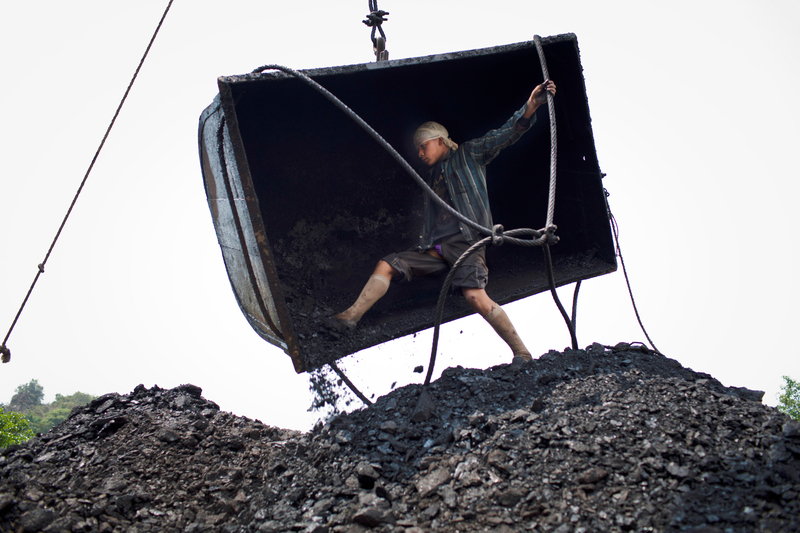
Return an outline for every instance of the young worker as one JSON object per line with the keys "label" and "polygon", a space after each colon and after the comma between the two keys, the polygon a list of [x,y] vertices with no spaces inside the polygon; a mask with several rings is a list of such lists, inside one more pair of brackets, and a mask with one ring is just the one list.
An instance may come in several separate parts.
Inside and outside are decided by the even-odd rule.
{"label": "young worker", "polygon": [[[518,141],[536,119],[535,110],[547,100],[547,92],[555,96],[556,88],[555,83],[549,80],[535,87],[526,103],[500,128],[489,132],[482,137],[458,145],[451,140],[446,129],[438,123],[426,122],[416,130],[413,140],[423,163],[429,167],[427,182],[436,194],[462,215],[487,228],[493,227],[486,184],[486,167],[502,149]],[[420,245],[411,250],[389,255],[380,260],[356,301],[346,310],[332,317],[341,327],[353,329],[366,311],[386,293],[392,280],[410,281],[414,276],[423,276],[446,271],[471,245],[482,237],[476,230],[460,222],[457,218],[441,208],[425,194],[424,199],[424,221]],[[485,289],[488,279],[488,270],[485,259],[485,247],[473,254],[459,268],[453,279],[453,288],[460,287],[469,306],[489,323],[512,350],[514,364],[531,360],[531,356],[503,309],[490,299]]]}

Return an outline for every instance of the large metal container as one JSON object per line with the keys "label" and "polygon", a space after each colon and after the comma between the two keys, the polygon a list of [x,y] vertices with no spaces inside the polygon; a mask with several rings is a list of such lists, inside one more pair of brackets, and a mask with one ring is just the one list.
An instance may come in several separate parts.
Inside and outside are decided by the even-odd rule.
{"label": "large metal container", "polygon": [[[272,71],[219,78],[219,95],[201,115],[199,133],[201,164],[209,204],[231,284],[243,313],[259,336],[290,354],[297,372],[306,371],[360,350],[433,326],[435,304],[444,276],[393,284],[389,292],[361,321],[358,330],[343,336],[324,327],[324,318],[351,305],[379,259],[391,252],[407,249],[417,244],[421,222],[422,191],[393,158],[341,111],[299,79]],[[524,103],[534,86],[543,81],[538,55],[532,41],[500,47],[415,58],[303,71],[353,109],[413,164],[418,161],[410,137],[418,125],[430,119],[446,125],[456,143],[469,140],[503,124]],[[560,242],[551,248],[558,286],[616,270],[616,262],[601,174],[597,160],[577,41],[571,33],[541,40],[551,78],[557,83],[558,175],[555,216]],[[507,228],[543,228],[546,219],[550,145],[547,110],[543,105],[533,128],[516,144],[503,151],[488,167],[489,194],[495,222]],[[487,249],[490,272],[489,295],[501,305],[549,289],[540,249],[505,245]],[[448,299],[443,321],[458,319],[471,312],[458,295]]]}

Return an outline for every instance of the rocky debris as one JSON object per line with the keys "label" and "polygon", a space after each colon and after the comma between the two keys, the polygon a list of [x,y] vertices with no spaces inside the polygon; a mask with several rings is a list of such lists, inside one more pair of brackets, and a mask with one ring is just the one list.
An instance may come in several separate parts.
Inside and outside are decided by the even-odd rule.
{"label": "rocky debris", "polygon": [[800,424],[760,402],[761,392],[725,387],[706,374],[699,374],[645,348],[622,344],[612,348],[595,344],[586,350],[554,351],[520,367],[498,366],[485,371],[451,367],[424,392],[420,385],[409,385],[379,399],[373,406],[336,418],[308,433],[283,430],[220,411],[215,403],[202,399],[200,387],[186,385],[169,390],[139,386],[129,395],[108,394],[73,412],[67,421],[25,445],[6,448],[0,456],[0,532],[302,532],[306,533],[520,531],[571,533],[598,531],[788,532],[800,530]]}

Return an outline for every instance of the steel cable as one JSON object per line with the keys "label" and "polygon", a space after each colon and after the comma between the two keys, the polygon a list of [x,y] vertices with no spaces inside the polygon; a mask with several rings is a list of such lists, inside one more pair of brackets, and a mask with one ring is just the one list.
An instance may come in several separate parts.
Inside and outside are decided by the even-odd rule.
{"label": "steel cable", "polygon": [[[550,185],[548,198],[547,227],[553,225],[555,203],[557,162],[557,136],[554,100],[553,95],[547,92],[547,101],[550,126],[551,147],[550,156]],[[573,349],[578,349],[578,345],[574,320],[570,319],[561,303],[556,290],[551,257],[549,246],[545,243],[543,250],[546,260],[548,280],[553,298],[569,330]],[[541,68],[545,80],[549,79],[549,73],[540,36],[534,35],[534,41],[540,61]],[[577,303],[578,286],[576,288],[573,298],[573,317],[575,316]]]}
{"label": "steel cable", "polygon": [[171,7],[173,0],[169,0],[168,4],[149,42],[143,55],[125,92],[101,141],[58,230],[49,248],[43,261],[38,266],[38,271],[13,321],[0,347],[0,352],[3,364],[9,362],[11,354],[6,344],[31,294],[39,278],[44,271],[45,266],[51,254],[89,176],[124,104],[147,56]]}
{"label": "steel cable", "polygon": [[[496,232],[477,223],[466,217],[446,203],[429,187],[425,181],[403,157],[378,133],[356,113],[334,95],[314,80],[302,73],[285,66],[272,64],[260,67],[254,70],[251,74],[258,74],[266,70],[277,70],[296,77],[311,86],[358,124],[368,134],[386,150],[432,199],[437,205],[461,221],[477,231],[485,235],[491,235]],[[505,242],[523,246],[540,246],[548,242],[553,243],[558,242],[553,232],[557,229],[553,226],[537,230],[529,230],[535,237],[534,241],[500,235]]]}
{"label": "steel cable", "polygon": [[578,295],[580,290],[581,284],[581,280],[578,280],[574,289],[573,296],[572,313],[571,322],[574,329],[576,330],[577,326],[576,327],[577,307]]}
{"label": "steel cable", "polygon": [[609,208],[608,212],[612,225],[613,232],[617,255],[620,259],[620,261],[634,312],[641,329],[647,339],[653,348],[653,351],[661,355],[663,355],[657,348],[649,336],[641,319],[633,294],[619,242],[619,235],[618,226],[615,218]]}
{"label": "steel cable", "polygon": [[[575,325],[577,312],[577,300],[580,288],[580,280],[576,285],[573,296],[572,309],[572,317],[570,318],[560,301],[556,291],[549,245],[558,241],[554,234],[556,228],[553,224],[555,203],[557,159],[557,135],[553,95],[546,91],[550,128],[551,145],[550,160],[550,177],[546,226],[542,230],[520,229],[503,232],[502,226],[495,226],[492,231],[465,217],[442,200],[396,150],[360,117],[336,97],[315,81],[301,73],[289,68],[278,65],[266,65],[254,70],[254,75],[265,70],[277,70],[294,76],[304,81],[324,96],[352,119],[386,150],[432,199],[441,208],[472,228],[486,235],[492,235],[473,244],[452,266],[441,289],[435,315],[433,344],[425,384],[429,384],[434,369],[440,328],[446,296],[456,271],[470,255],[491,242],[498,245],[505,241],[522,246],[542,246],[545,258],[550,289],[555,302],[570,332],[573,349],[578,349]],[[656,352],[658,351],[645,330],[636,308],[619,246],[616,222],[610,212],[616,243],[626,280],[639,324]],[[540,37],[536,34],[534,41],[540,60],[544,79],[548,81],[549,75]],[[533,239],[517,239],[514,235],[531,235]]]}
{"label": "steel cable", "polygon": [[[469,219],[453,208],[437,195],[403,157],[378,133],[356,113],[329,91],[314,80],[299,71],[278,64],[269,64],[254,69],[251,74],[259,74],[267,70],[276,70],[295,77],[303,81],[321,94],[354,121],[371,137],[388,152],[431,198],[436,204],[462,222],[481,233],[489,236],[473,244],[454,264],[449,273],[440,292],[434,323],[434,338],[429,366],[425,384],[430,382],[435,362],[439,331],[446,295],[456,270],[470,254],[491,242],[497,245],[507,242],[522,246],[546,246],[550,243],[556,243],[558,239],[554,234],[556,226],[549,222],[542,230],[520,229],[503,232],[502,226],[497,225],[491,230]],[[555,201],[555,129],[551,126],[551,157],[550,190],[548,205],[548,221],[552,221]],[[555,300],[567,322],[574,345],[576,344],[574,329],[557,296],[553,290]],[[551,125],[555,122],[551,93],[547,92]],[[550,284],[554,287],[552,264],[548,265],[548,273]],[[519,239],[514,235],[530,235],[533,239]],[[538,42],[541,61],[545,61]]]}
{"label": "steel cable", "polygon": [[[557,136],[555,114],[554,99],[552,94],[546,91],[550,129],[551,146],[550,155],[550,175],[546,229],[549,233],[556,229],[553,223],[555,203],[557,159]],[[430,381],[435,363],[439,332],[445,299],[455,270],[463,261],[467,257],[483,246],[487,245],[490,239],[482,239],[466,251],[454,264],[445,281],[439,297],[434,325],[434,335],[432,351],[425,382],[426,386]],[[578,344],[575,326],[575,320],[577,309],[577,299],[580,283],[576,285],[573,297],[572,318],[568,315],[557,294],[549,245],[549,241],[543,240],[541,244],[544,253],[549,287],[553,298],[568,328],[573,349],[578,349]],[[534,35],[534,41],[540,61],[544,80],[550,80],[540,36]]]}
{"label": "steel cable", "polygon": [[[472,244],[454,263],[447,275],[440,291],[435,313],[434,326],[434,331],[431,354],[428,369],[424,383],[426,385],[430,383],[435,365],[437,346],[438,348],[439,331],[442,319],[447,293],[452,283],[452,281],[458,269],[468,257],[493,241],[493,237],[486,237]],[[513,235],[526,234],[534,235],[535,231],[530,229],[515,229],[504,233],[504,236],[509,234]],[[534,241],[522,241],[531,243]]]}
{"label": "steel cable", "polygon": [[[552,94],[546,91],[549,118],[551,143],[550,160],[550,183],[548,199],[548,206],[546,226],[553,225],[555,202],[556,185],[557,149],[557,138],[555,114],[554,99]],[[544,79],[549,80],[549,73],[546,62],[540,36],[534,35],[534,41],[540,60],[541,67]]]}
{"label": "steel cable", "polygon": [[365,405],[372,405],[372,403],[353,383],[338,366],[333,360],[332,362],[328,363],[334,371],[342,380],[354,393]]}
{"label": "steel cable", "polygon": [[[557,294],[553,273],[552,259],[548,244],[543,247],[548,277],[548,282],[551,294],[568,328],[570,335],[572,348],[576,350],[578,349],[578,344],[574,324],[567,313]],[[576,301],[574,298],[573,305],[573,310],[576,306]]]}

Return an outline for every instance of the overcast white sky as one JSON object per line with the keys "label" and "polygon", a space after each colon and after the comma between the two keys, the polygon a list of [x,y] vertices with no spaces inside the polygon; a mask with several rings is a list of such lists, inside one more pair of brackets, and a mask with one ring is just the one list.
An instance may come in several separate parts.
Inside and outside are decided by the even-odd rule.
{"label": "overcast white sky", "polygon": [[[775,405],[784,373],[800,380],[800,356],[793,332],[798,320],[798,194],[800,3],[792,1],[627,2],[499,0],[488,3],[380,0],[379,7],[390,12],[385,28],[392,59],[508,44],[571,31],[578,36],[598,155],[640,311],[652,339],[663,353],[698,371],[708,372],[724,383],[766,391],[764,403]],[[9,342],[13,362],[0,366],[0,401],[8,403],[16,386],[38,378],[50,402],[55,394],[129,392],[139,383],[167,388],[193,382],[223,409],[281,427],[307,429],[313,423],[306,375],[295,375],[288,355],[264,342],[250,329],[231,291],[204,194],[197,150],[197,118],[217,93],[217,76],[245,73],[262,64],[276,63],[299,69],[372,62],[369,29],[361,23],[368,11],[367,0],[293,2],[176,0],[83,193]],[[0,143],[0,341],[9,328],[168,0],[0,2],[0,97],[4,104]],[[580,346],[646,340],[636,323],[621,271],[582,284],[578,321]],[[428,363],[431,331],[370,350],[343,365],[366,393],[384,394],[394,380],[400,385],[423,379],[412,367]],[[508,350],[481,319],[469,318],[443,327],[438,372],[454,364],[485,367],[509,361]],[[534,355],[569,346],[568,333],[549,295],[543,294],[505,306]]]}

